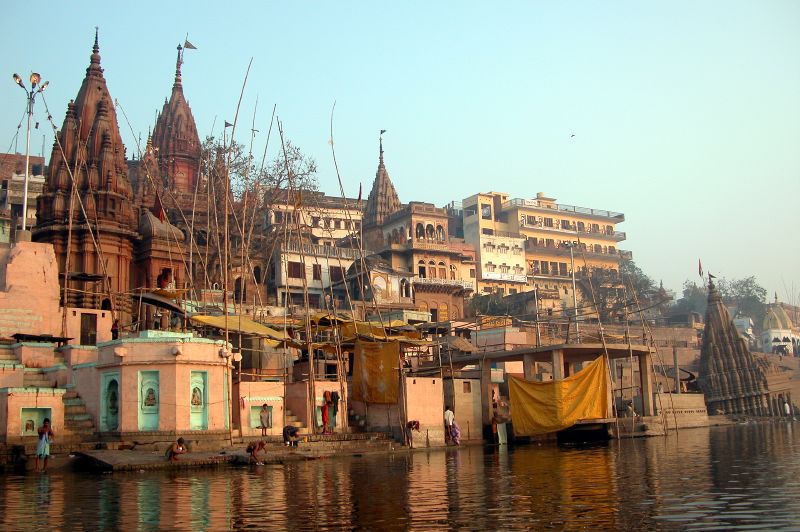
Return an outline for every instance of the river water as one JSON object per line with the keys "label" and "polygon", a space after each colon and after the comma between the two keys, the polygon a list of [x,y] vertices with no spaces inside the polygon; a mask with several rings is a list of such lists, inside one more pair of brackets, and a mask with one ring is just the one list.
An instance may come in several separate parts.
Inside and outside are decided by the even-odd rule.
{"label": "river water", "polygon": [[100,475],[54,471],[47,474],[0,475],[0,530],[140,530],[171,529],[201,530],[334,529],[593,530],[726,530],[737,529],[800,530],[800,423],[773,422],[687,430],[668,437],[615,441],[603,446],[580,448],[530,445],[507,448],[473,446],[456,449],[335,458],[272,466],[172,472],[122,473]]}

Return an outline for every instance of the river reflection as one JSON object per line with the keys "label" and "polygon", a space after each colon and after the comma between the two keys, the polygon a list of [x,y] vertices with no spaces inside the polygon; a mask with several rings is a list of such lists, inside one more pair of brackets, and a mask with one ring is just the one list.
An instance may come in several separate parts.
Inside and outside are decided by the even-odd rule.
{"label": "river reflection", "polygon": [[464,529],[468,530],[531,529],[571,530],[582,529],[800,529],[800,439],[797,424],[769,423],[689,430],[664,438],[627,440],[587,449],[526,446],[513,448],[481,447],[299,462],[290,465],[158,473],[91,475],[63,472],[0,476],[0,529],[27,530],[50,528],[77,530],[145,530],[168,529],[204,530],[283,529]]}

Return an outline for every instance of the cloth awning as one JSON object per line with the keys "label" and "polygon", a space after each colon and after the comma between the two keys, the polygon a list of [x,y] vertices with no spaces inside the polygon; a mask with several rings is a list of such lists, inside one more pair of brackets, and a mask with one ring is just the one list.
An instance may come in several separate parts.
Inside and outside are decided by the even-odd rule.
{"label": "cloth awning", "polygon": [[[227,318],[227,330],[257,336],[274,340],[280,342],[291,341],[291,338],[283,332],[271,328],[257,322],[248,317],[235,315],[229,315]],[[226,316],[193,315],[189,318],[192,322],[197,324],[222,329],[226,328]]]}
{"label": "cloth awning", "polygon": [[137,298],[143,303],[165,309],[176,313],[183,316],[185,313],[182,307],[177,304],[172,300],[152,292],[142,292]]}

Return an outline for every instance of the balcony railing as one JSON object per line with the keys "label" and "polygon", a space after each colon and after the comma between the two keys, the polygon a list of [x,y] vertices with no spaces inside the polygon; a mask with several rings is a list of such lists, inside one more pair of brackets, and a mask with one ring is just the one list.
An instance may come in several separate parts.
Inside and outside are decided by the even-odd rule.
{"label": "balcony railing", "polygon": [[[574,250],[574,256],[579,257],[585,255],[588,257],[597,257],[601,258],[610,257],[618,257],[625,260],[629,260],[633,257],[630,251],[614,249],[605,251],[599,251],[587,246],[585,249],[578,248]],[[569,248],[556,245],[538,244],[534,244],[529,239],[526,243],[526,251],[533,253],[542,253],[559,256],[569,256],[570,252]]]}
{"label": "balcony railing", "polygon": [[547,226],[540,222],[533,224],[520,221],[520,228],[542,230],[550,232],[555,232],[563,234],[580,235],[587,235],[591,237],[606,239],[610,239],[618,242],[626,239],[626,233],[619,231],[596,230],[588,229],[580,230],[574,226],[569,227],[557,226]]}
{"label": "balcony railing", "polygon": [[624,221],[624,214],[619,212],[610,211],[601,209],[595,209],[563,204],[550,204],[544,203],[539,200],[531,199],[515,198],[501,204],[503,209],[514,207],[524,207],[549,210],[554,210],[612,219],[619,221]]}
{"label": "balcony railing", "polygon": [[342,248],[330,246],[323,246],[307,244],[288,243],[281,246],[282,252],[296,253],[300,253],[302,248],[302,253],[307,256],[329,257],[355,260],[359,258],[360,254],[359,250],[348,248]]}
{"label": "balcony railing", "polygon": [[471,281],[450,279],[430,278],[425,278],[415,277],[412,281],[413,284],[424,285],[455,286],[471,290],[475,288]]}

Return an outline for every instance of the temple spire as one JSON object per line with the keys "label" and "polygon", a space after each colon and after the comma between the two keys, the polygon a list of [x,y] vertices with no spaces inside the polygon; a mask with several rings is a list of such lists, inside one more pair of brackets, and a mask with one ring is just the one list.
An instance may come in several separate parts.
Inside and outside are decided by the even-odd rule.
{"label": "temple spire", "polygon": [[183,47],[179,44],[177,47],[177,56],[175,78],[173,87],[182,87],[182,81],[181,68],[183,61]]}
{"label": "temple spire", "polygon": [[87,74],[102,75],[102,70],[100,66],[101,58],[99,52],[99,28],[95,26],[95,37],[91,55],[90,58],[90,64],[87,70]]}

